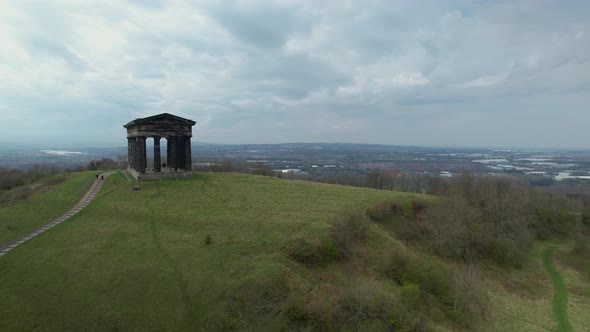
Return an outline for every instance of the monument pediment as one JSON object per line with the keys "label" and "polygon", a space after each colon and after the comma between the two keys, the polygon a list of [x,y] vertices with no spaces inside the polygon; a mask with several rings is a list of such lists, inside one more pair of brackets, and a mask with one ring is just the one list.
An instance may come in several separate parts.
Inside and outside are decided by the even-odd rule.
{"label": "monument pediment", "polygon": [[197,123],[191,120],[167,113],[160,114],[144,118],[138,118],[127,123],[124,127],[126,128],[131,127],[136,125],[149,124],[180,124],[193,126]]}

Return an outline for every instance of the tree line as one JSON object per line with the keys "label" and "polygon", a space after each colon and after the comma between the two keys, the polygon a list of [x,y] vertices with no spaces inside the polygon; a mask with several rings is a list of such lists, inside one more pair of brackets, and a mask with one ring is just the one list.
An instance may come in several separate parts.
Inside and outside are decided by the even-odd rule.
{"label": "tree line", "polygon": [[116,160],[109,158],[102,158],[98,159],[92,160],[86,164],[69,168],[65,168],[55,164],[45,163],[34,164],[26,169],[12,169],[0,167],[0,190],[8,190],[17,187],[30,184],[44,178],[67,172],[75,172],[126,168],[127,164],[125,160],[120,159]]}

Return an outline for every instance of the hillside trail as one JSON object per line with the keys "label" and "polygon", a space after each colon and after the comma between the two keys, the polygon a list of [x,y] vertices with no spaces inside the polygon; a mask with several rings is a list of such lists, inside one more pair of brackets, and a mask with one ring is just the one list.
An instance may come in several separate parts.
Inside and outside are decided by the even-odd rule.
{"label": "hillside trail", "polygon": [[555,317],[557,321],[559,332],[569,332],[573,330],[568,318],[567,308],[568,304],[568,291],[562,276],[556,267],[553,261],[554,256],[555,246],[551,246],[542,253],[543,264],[552,281],[554,291],[553,304],[553,309]]}
{"label": "hillside trail", "polygon": [[18,246],[53,227],[67,220],[76,214],[90,203],[101,189],[106,178],[116,172],[107,172],[99,175],[94,181],[90,188],[83,196],[78,203],[65,213],[41,227],[34,230],[28,234],[14,240],[3,246],[0,246],[0,258]]}

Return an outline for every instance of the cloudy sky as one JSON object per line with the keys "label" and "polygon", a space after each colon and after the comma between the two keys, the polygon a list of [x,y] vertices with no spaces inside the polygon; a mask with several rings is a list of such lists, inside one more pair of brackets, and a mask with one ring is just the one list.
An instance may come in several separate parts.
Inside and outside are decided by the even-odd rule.
{"label": "cloudy sky", "polygon": [[126,145],[123,124],[135,118],[167,112],[195,120],[194,136],[197,141],[224,143],[343,142],[395,144],[401,145],[590,148],[590,1],[482,1],[309,0],[279,1],[167,1],[163,0],[49,1],[0,0],[0,142],[60,146],[89,146]]}

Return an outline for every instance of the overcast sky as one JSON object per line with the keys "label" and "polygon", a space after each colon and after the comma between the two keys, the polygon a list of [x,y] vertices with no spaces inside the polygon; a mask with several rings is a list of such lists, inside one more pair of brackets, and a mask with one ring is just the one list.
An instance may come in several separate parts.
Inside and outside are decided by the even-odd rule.
{"label": "overcast sky", "polygon": [[344,1],[165,1],[153,0],[117,1],[46,1],[0,0],[0,142],[58,146],[85,146],[126,145],[125,131],[122,125],[135,118],[168,112],[197,121],[193,132],[195,141],[222,143],[341,142],[401,145],[590,148],[590,1],[441,1]]}

